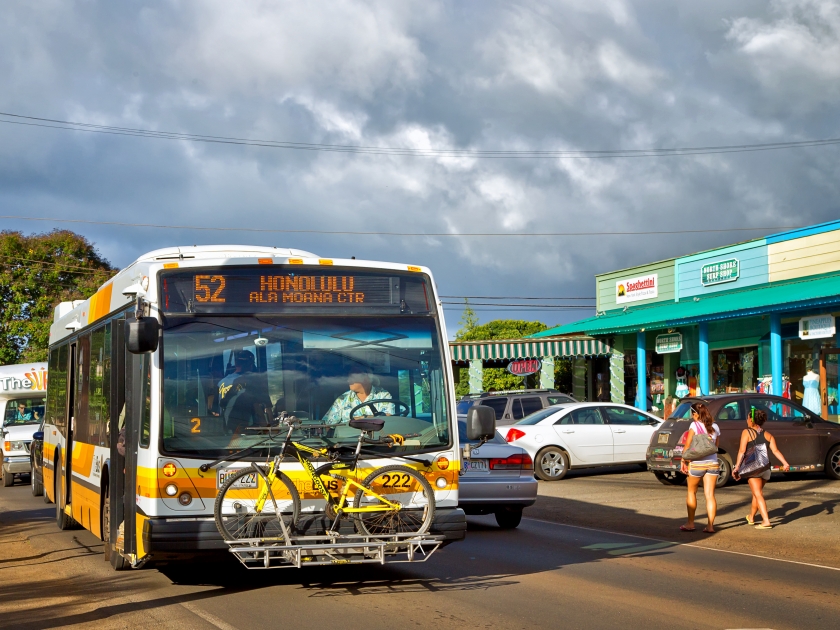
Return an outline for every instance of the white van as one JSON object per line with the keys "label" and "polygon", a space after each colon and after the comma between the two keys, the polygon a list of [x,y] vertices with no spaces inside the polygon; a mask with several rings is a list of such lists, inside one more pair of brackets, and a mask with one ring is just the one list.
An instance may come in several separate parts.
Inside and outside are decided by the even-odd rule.
{"label": "white van", "polygon": [[47,362],[16,365],[0,366],[0,428],[3,482],[4,487],[13,486],[16,475],[30,473],[30,460],[29,449],[33,435],[38,429],[45,412],[47,377]]}

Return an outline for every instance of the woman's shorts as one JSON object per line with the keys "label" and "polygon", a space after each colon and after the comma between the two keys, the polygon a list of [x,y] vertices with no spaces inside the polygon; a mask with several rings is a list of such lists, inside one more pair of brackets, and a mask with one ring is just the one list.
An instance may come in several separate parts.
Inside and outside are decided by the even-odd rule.
{"label": "woman's shorts", "polygon": [[712,475],[716,476],[720,473],[720,468],[717,460],[713,462],[689,462],[689,476],[700,478],[706,475]]}

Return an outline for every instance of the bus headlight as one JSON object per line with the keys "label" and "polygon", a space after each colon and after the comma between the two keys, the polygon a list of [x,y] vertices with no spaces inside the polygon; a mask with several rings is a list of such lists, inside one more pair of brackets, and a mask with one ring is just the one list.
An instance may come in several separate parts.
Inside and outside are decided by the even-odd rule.
{"label": "bus headlight", "polygon": [[165,488],[165,492],[168,496],[173,497],[177,494],[178,490],[177,486],[173,484],[168,484]]}
{"label": "bus headlight", "polygon": [[443,477],[438,477],[435,483],[435,484],[439,489],[443,489],[446,487],[447,483],[446,479]]}

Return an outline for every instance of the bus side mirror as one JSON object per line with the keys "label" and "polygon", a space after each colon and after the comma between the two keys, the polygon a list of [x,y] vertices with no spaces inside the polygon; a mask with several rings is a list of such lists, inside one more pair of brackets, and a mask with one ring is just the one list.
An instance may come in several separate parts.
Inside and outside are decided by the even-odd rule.
{"label": "bus side mirror", "polygon": [[487,406],[480,405],[471,407],[467,413],[466,424],[466,431],[468,440],[480,440],[489,439],[493,437],[496,431],[496,422],[495,413],[493,409]]}
{"label": "bus side mirror", "polygon": [[159,337],[160,325],[156,318],[152,317],[143,317],[133,321],[127,321],[127,326],[126,343],[128,351],[133,354],[143,354],[153,352],[157,349]]}

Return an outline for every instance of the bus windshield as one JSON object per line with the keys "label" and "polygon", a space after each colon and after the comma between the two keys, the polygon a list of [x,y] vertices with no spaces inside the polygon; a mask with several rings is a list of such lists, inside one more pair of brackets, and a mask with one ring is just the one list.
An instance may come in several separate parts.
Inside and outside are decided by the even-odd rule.
{"label": "bus windshield", "polygon": [[293,438],[315,448],[328,445],[355,445],[360,432],[347,425],[350,417],[379,414],[385,422],[382,434],[401,434],[407,438],[401,447],[368,446],[364,449],[388,455],[437,450],[451,445],[443,371],[443,357],[438,329],[434,317],[409,315],[342,317],[249,316],[202,316],[167,316],[162,342],[163,370],[162,450],[168,454],[215,458],[255,445],[255,456],[262,456],[280,444],[285,434],[268,434],[265,427],[284,411],[301,419],[302,427]]}

